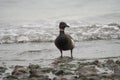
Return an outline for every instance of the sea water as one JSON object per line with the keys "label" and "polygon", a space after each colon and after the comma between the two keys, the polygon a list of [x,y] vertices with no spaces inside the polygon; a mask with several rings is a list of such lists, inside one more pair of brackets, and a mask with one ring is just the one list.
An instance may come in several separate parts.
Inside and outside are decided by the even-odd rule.
{"label": "sea water", "polygon": [[[43,65],[47,65],[51,63],[54,59],[59,57],[61,55],[60,54],[59,50],[55,47],[54,42],[55,38],[59,35],[59,23],[60,21],[64,21],[71,27],[65,29],[65,34],[70,34],[73,38],[75,42],[75,47],[73,51],[73,54],[74,58],[83,59],[94,58],[115,57],[120,56],[120,25],[120,8],[119,6],[120,0],[90,0],[92,1],[86,0],[59,0],[61,1],[55,0],[23,0],[0,0],[0,62],[1,64],[12,65],[27,65],[30,63],[34,63]],[[70,56],[70,51],[65,51],[63,56]]]}

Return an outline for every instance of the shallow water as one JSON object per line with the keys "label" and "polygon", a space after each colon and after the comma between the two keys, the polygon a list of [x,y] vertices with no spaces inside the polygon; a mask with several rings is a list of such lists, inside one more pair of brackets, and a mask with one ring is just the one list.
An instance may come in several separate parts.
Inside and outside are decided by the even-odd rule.
{"label": "shallow water", "polygon": [[[32,43],[22,43],[16,44],[18,43],[10,44],[1,44],[0,47],[0,64],[2,65],[4,64],[8,66],[17,65],[29,65],[29,63],[40,64],[42,66],[47,66],[52,63],[54,59],[59,57],[60,56],[60,52],[59,51],[55,46],[53,42],[44,42],[38,43],[40,42],[36,42]],[[76,42],[75,45],[76,45],[74,50],[73,51],[73,55],[75,59],[88,59],[101,58],[112,57],[116,57],[120,56],[120,40],[95,40],[93,41],[86,41]],[[70,56],[70,51],[66,51],[62,52],[65,53],[62,55],[66,56]]]}

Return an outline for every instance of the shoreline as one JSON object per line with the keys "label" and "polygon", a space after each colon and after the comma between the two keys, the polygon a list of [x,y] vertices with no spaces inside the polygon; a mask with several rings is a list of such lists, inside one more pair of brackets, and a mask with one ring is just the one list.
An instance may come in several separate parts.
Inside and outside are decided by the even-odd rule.
{"label": "shoreline", "polygon": [[[107,58],[97,59],[98,58],[94,59],[78,60],[72,59],[69,57],[64,56],[61,60],[61,58],[55,58],[54,60],[51,64],[51,66],[45,67],[44,65],[44,67],[38,64],[34,63],[32,63],[26,66],[19,65],[15,65],[8,68],[4,67],[0,67],[0,72],[4,71],[3,72],[2,75],[5,75],[0,77],[4,79],[2,80],[92,80],[105,80],[109,79],[110,80],[119,80],[120,76],[120,57]],[[11,69],[11,71],[8,70]],[[8,71],[8,73],[5,72]]]}
{"label": "shoreline", "polygon": [[[10,44],[0,45],[0,70],[0,79],[3,80],[10,80],[12,77],[12,80],[57,80],[62,80],[61,78],[65,78],[63,80],[91,80],[91,78],[94,80],[112,80],[112,78],[110,78],[111,76],[114,78],[113,80],[119,80],[119,77],[120,78],[118,74],[113,74],[115,70],[115,73],[120,73],[119,68],[120,67],[119,63],[120,57],[119,53],[120,51],[119,49],[120,45],[119,46],[120,42],[119,40],[99,40],[95,41],[87,41],[75,42],[76,46],[73,52],[75,53],[73,55],[74,59],[72,59],[69,57],[70,55],[69,51],[64,51],[64,58],[62,59],[59,58],[60,54],[58,50],[54,45],[53,43],[32,43],[14,44]],[[39,67],[32,69],[32,74],[30,68],[28,67],[32,65],[33,66],[40,66]],[[91,73],[89,74],[83,75],[83,73]],[[110,64],[105,65],[107,64],[110,60]],[[81,71],[81,69],[86,69],[83,71]],[[33,73],[35,74],[33,77]],[[13,73],[14,71],[14,75]]]}

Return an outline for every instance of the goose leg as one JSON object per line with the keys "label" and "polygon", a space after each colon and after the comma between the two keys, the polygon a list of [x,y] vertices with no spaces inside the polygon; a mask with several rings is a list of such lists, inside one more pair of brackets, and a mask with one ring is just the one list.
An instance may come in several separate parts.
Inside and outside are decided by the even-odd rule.
{"label": "goose leg", "polygon": [[62,49],[61,51],[60,49],[61,55],[61,59],[63,56]]}
{"label": "goose leg", "polygon": [[73,58],[72,52],[72,48],[71,51],[71,58]]}

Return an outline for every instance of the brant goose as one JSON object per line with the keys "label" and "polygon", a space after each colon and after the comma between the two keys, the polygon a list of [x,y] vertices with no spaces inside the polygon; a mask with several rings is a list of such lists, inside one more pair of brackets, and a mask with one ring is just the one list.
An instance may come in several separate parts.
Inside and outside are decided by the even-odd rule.
{"label": "brant goose", "polygon": [[70,27],[64,22],[60,22],[59,27],[60,31],[59,36],[55,39],[55,43],[56,47],[60,50],[61,54],[61,59],[63,57],[62,54],[63,54],[62,51],[65,50],[63,51],[67,50],[70,50],[71,52],[71,58],[73,58],[72,51],[74,47],[74,41],[72,37],[70,35],[66,34],[65,33],[64,31],[66,27]]}

